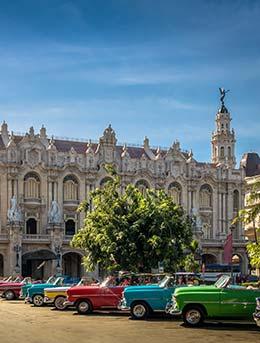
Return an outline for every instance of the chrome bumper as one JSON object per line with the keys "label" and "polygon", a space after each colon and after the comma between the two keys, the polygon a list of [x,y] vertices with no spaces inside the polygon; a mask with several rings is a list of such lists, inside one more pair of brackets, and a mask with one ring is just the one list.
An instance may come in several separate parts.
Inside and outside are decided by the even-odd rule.
{"label": "chrome bumper", "polygon": [[130,308],[131,307],[127,306],[125,299],[124,299],[120,301],[117,307],[119,310],[126,311],[130,310]]}
{"label": "chrome bumper", "polygon": [[25,303],[32,303],[32,298],[30,297],[26,297],[25,299]]}
{"label": "chrome bumper", "polygon": [[47,297],[44,297],[44,303],[47,304],[51,304],[55,301],[54,300]]}
{"label": "chrome bumper", "polygon": [[182,314],[182,310],[181,312],[177,307],[177,304],[175,302],[171,301],[167,303],[165,308],[165,312],[168,314],[177,316]]}
{"label": "chrome bumper", "polygon": [[253,315],[253,317],[258,327],[259,326],[260,328],[260,308],[256,308],[256,311]]}

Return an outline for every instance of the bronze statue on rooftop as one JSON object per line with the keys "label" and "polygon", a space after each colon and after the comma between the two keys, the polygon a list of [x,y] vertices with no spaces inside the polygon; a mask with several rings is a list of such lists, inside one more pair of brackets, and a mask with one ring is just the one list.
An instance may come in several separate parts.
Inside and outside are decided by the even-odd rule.
{"label": "bronze statue on rooftop", "polygon": [[220,93],[221,97],[220,95],[220,100],[223,106],[224,106],[224,99],[226,95],[226,93],[227,93],[231,90],[226,90],[223,88],[219,88]]}

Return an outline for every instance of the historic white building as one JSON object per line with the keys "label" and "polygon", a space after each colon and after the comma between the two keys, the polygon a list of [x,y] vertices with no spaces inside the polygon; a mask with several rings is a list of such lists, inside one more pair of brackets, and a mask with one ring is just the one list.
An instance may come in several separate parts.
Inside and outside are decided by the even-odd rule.
{"label": "historic white building", "polygon": [[[149,188],[164,189],[189,212],[197,215],[197,228],[194,234],[200,240],[203,260],[207,263],[223,263],[223,245],[230,228],[232,219],[244,204],[244,167],[236,169],[235,150],[235,132],[230,126],[231,116],[223,103],[216,115],[216,127],[212,135],[212,163],[197,162],[192,152],[181,151],[180,142],[176,141],[167,149],[152,149],[146,136],[142,146],[138,147],[117,144],[116,134],[110,125],[97,143],[48,138],[44,126],[36,134],[32,126],[25,135],[17,135],[10,132],[5,122],[1,125],[0,145],[0,275],[8,275],[14,273],[44,277],[58,270],[67,274],[80,275],[83,271],[81,265],[82,253],[70,247],[69,243],[72,236],[83,224],[83,214],[76,211],[80,201],[89,198],[90,191],[103,185],[109,177],[104,168],[105,163],[113,163],[122,179],[122,193],[127,184],[131,183],[143,189]],[[247,261],[243,228],[239,223],[234,230],[234,252],[239,258],[244,272],[247,267]]]}

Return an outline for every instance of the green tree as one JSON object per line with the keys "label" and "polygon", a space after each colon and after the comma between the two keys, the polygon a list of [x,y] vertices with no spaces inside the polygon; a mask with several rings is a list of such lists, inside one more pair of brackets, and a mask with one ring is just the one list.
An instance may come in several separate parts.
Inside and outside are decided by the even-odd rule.
{"label": "green tree", "polygon": [[255,238],[254,242],[249,242],[247,245],[247,250],[250,261],[251,266],[256,268],[260,268],[260,245],[258,240],[257,233],[260,229],[257,225],[260,220],[260,183],[259,181],[254,184],[253,189],[247,199],[247,203],[246,208],[239,211],[239,215],[233,220],[233,225],[240,221],[244,223],[244,224],[248,224],[253,225],[254,233],[254,238]]}
{"label": "green tree", "polygon": [[198,241],[194,240],[193,240],[190,245],[188,249],[189,249],[190,253],[186,255],[186,256],[183,261],[181,267],[183,267],[184,268],[186,272],[198,272],[199,270],[199,263],[197,259],[196,259],[198,252],[199,246]]}
{"label": "green tree", "polygon": [[184,256],[184,251],[190,244],[192,240],[192,221],[185,213],[182,207],[175,204],[172,198],[162,191],[147,190],[145,195],[132,185],[128,185],[124,194],[119,193],[120,179],[117,175],[113,175],[113,180],[107,182],[102,189],[96,189],[92,194],[93,210],[89,212],[89,205],[85,200],[78,209],[85,212],[84,225],[73,238],[72,245],[85,251],[84,264],[88,270],[93,270],[97,263],[104,270],[125,270],[149,272],[153,268],[158,268],[158,261],[163,262],[165,271],[174,271]]}

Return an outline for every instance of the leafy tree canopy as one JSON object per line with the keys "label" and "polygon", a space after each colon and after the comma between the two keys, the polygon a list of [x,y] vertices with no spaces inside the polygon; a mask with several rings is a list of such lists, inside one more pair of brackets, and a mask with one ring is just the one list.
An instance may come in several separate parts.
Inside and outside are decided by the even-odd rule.
{"label": "leafy tree canopy", "polygon": [[93,191],[91,195],[94,209],[89,212],[89,206],[86,201],[81,204],[78,210],[85,211],[84,225],[73,238],[72,245],[85,251],[84,265],[89,270],[93,270],[98,263],[101,269],[110,270],[125,270],[150,272],[152,268],[158,268],[158,261],[163,262],[165,271],[174,271],[184,256],[185,249],[190,246],[192,239],[192,219],[187,216],[182,207],[175,204],[172,199],[163,191],[147,190],[145,195],[132,185],[128,185],[123,195],[120,191],[120,178],[114,174],[112,180],[107,182],[104,187]]}
{"label": "leafy tree canopy", "polygon": [[253,225],[253,229],[255,230],[254,237],[255,235],[255,242],[251,242],[247,244],[247,250],[250,261],[251,266],[256,268],[260,268],[260,246],[257,237],[257,233],[260,229],[257,225],[260,223],[260,183],[259,181],[254,184],[252,191],[247,199],[247,204],[246,208],[240,211],[238,216],[234,219],[233,223],[235,224],[239,221],[244,222],[242,223]]}

